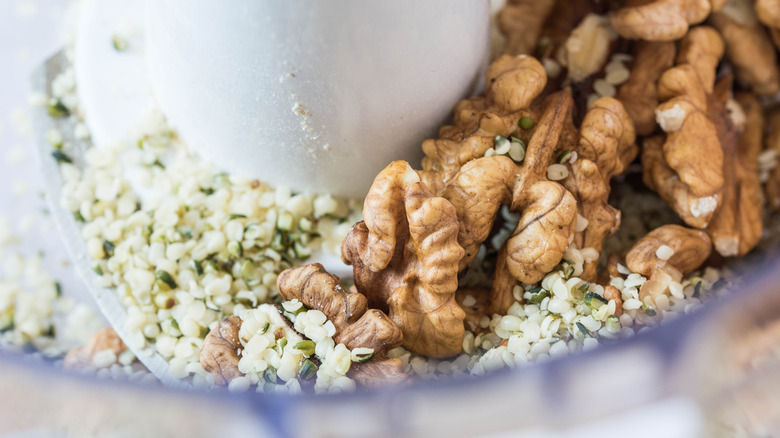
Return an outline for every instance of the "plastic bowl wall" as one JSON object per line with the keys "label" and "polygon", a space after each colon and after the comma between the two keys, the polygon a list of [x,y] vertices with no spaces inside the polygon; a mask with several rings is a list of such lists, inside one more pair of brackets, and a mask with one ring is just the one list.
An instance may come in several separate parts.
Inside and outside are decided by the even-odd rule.
{"label": "plastic bowl wall", "polygon": [[[50,366],[7,354],[0,355],[0,390],[4,393],[0,430],[65,432],[84,435],[116,433],[131,436],[175,434],[194,436],[247,433],[257,436],[357,437],[380,436],[485,436],[511,431],[536,430],[559,431],[622,414],[664,398],[673,397],[696,401],[692,420],[722,418],[724,410],[739,421],[756,422],[745,403],[734,407],[732,403],[761,397],[761,406],[771,414],[780,406],[780,393],[769,390],[780,385],[780,367],[767,367],[759,374],[743,374],[738,351],[750,330],[762,327],[780,314],[780,259],[774,257],[745,270],[743,286],[736,292],[704,305],[700,310],[632,337],[588,352],[471,379],[421,383],[412,387],[316,396],[291,396],[251,393],[234,394],[210,391],[184,391],[107,381],[60,372]],[[769,416],[761,420],[773,427],[777,416]],[[648,418],[648,427],[666,419]]]}

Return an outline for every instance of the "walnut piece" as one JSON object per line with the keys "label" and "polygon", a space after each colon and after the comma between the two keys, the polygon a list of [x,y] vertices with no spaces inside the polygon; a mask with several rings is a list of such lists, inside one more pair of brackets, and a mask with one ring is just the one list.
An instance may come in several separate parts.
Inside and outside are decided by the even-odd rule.
{"label": "walnut piece", "polygon": [[736,101],[731,95],[732,84],[729,75],[715,82],[715,69],[723,50],[723,44],[717,31],[704,25],[691,30],[682,42],[677,65],[663,74],[659,83],[659,96],[667,101],[658,106],[658,122],[667,134],[665,144],[656,138],[647,139],[643,153],[644,178],[646,185],[657,192],[680,216],[690,226],[707,230],[718,253],[724,256],[742,256],[755,246],[760,238],[762,228],[760,188],[757,161],[761,148],[763,124],[761,109],[756,98],[742,94]]}
{"label": "walnut piece", "polygon": [[[244,375],[237,366],[240,360],[238,350],[242,348],[242,340],[245,344],[249,339],[238,337],[243,323],[240,317],[234,315],[221,319],[215,328],[210,331],[204,340],[199,359],[203,369],[211,373],[214,378],[215,384],[219,386],[229,384],[233,379]],[[277,339],[286,338],[288,342],[294,344],[303,340],[303,336],[295,330],[291,322],[282,315],[276,306],[269,304],[262,304],[255,309],[263,313],[270,324],[277,327],[273,334]]]}
{"label": "walnut piece", "polygon": [[338,277],[327,272],[321,264],[317,263],[285,270],[277,277],[277,287],[281,295],[287,300],[297,299],[309,308],[321,310],[335,326],[336,332],[334,336],[335,342],[344,344],[350,350],[358,348],[370,348],[374,350],[373,356],[366,362],[353,364],[347,374],[362,386],[377,386],[405,382],[408,376],[403,372],[401,359],[389,359],[387,355],[388,351],[401,345],[403,336],[400,328],[381,311],[376,309],[367,309],[367,298],[361,294],[346,291]]}
{"label": "walnut piece", "polygon": [[127,347],[119,337],[113,328],[106,328],[100,330],[93,334],[84,346],[72,349],[65,355],[62,366],[66,369],[79,369],[87,367],[96,367],[92,360],[97,353],[108,350],[112,351],[117,358],[123,352],[127,350]]}
{"label": "walnut piece", "polygon": [[535,49],[545,21],[552,11],[556,0],[509,0],[497,15],[498,25],[502,33],[506,38],[504,52],[509,55],[532,55]]}
{"label": "walnut piece", "polygon": [[481,245],[488,237],[500,207],[511,202],[513,186],[518,177],[518,167],[508,156],[494,156],[480,158],[466,163],[446,186],[441,196],[453,204],[457,213],[459,227],[458,242],[466,253],[459,263],[459,271],[463,271],[471,264]]}
{"label": "walnut piece", "polygon": [[[656,138],[646,139],[642,154],[643,176],[646,185],[657,192],[678,214],[688,225],[698,228],[706,228],[720,202],[724,183],[723,170],[724,162],[722,141],[733,141],[735,134],[726,109],[727,97],[714,94],[713,81],[715,65],[702,65],[702,60],[712,60],[716,63],[723,51],[723,45],[717,32],[710,28],[699,26],[686,35],[678,61],[682,63],[666,71],[660,78],[658,89],[660,98],[665,101],[657,108],[657,120],[667,135],[665,143]],[[700,61],[695,67],[688,60]],[[724,83],[722,89],[731,84]]]}
{"label": "walnut piece", "polygon": [[[769,36],[758,20],[751,0],[732,0],[728,7],[717,13],[712,14],[709,21],[721,34],[726,44],[727,55],[735,66],[737,79],[741,82],[750,86],[756,94],[770,96],[780,91],[780,70],[775,48]],[[763,10],[764,16],[770,11]],[[775,0],[775,9],[777,4]]]}
{"label": "walnut piece", "polygon": [[582,122],[580,130],[580,137],[577,151],[580,158],[584,158],[593,161],[606,180],[610,180],[615,176],[624,172],[630,163],[636,158],[639,149],[635,143],[636,133],[631,117],[620,101],[612,98],[605,97],[597,100],[590,106]]}
{"label": "walnut piece", "polygon": [[244,375],[238,368],[239,357],[238,349],[242,347],[238,335],[242,322],[239,317],[234,315],[221,320],[215,328],[208,333],[201,348],[200,359],[201,366],[214,376],[215,385],[225,385],[234,379]]}
{"label": "walnut piece", "polygon": [[366,297],[359,293],[353,293],[344,289],[340,279],[336,276],[328,273],[321,264],[317,263],[283,271],[277,278],[277,288],[284,299],[289,300],[297,299],[307,307],[323,312],[336,328],[337,332],[344,330],[347,326],[356,322],[368,309]]}
{"label": "walnut piece", "polygon": [[656,129],[655,110],[658,104],[657,89],[657,82],[663,72],[673,65],[676,50],[673,42],[653,42],[639,41],[635,44],[634,51],[635,56],[631,69],[631,73],[627,81],[619,87],[616,97],[623,105],[633,121],[638,135],[649,135]]}
{"label": "walnut piece", "polygon": [[767,26],[776,29],[780,29],[780,3],[774,0],[755,0],[755,10],[758,19]]}
{"label": "walnut piece", "polygon": [[613,286],[609,285],[604,288],[604,299],[615,301],[616,305],[615,311],[614,315],[621,316],[623,312],[623,304],[622,295],[619,289]]}
{"label": "walnut piece", "polygon": [[[768,131],[765,140],[765,148],[768,150],[774,150],[777,157],[780,157],[780,108],[776,108],[766,116],[766,124]],[[765,190],[767,202],[769,207],[776,211],[780,211],[780,165],[775,165],[774,169],[772,170],[766,183]]]}
{"label": "walnut piece", "polygon": [[591,13],[584,18],[570,34],[564,45],[569,78],[574,82],[580,82],[603,68],[610,51],[610,43],[613,35],[609,21],[606,17]]}
{"label": "walnut piece", "polygon": [[[528,145],[524,162],[519,166],[506,156],[494,156],[475,159],[466,163],[443,184],[442,194],[456,209],[459,226],[458,243],[465,249],[465,255],[458,265],[461,271],[469,266],[483,241],[488,237],[500,206],[509,203],[512,211],[521,212],[519,223],[499,253],[490,299],[490,312],[502,313],[515,301],[511,291],[518,282],[535,283],[559,263],[574,236],[578,205],[571,191],[578,191],[580,211],[592,224],[579,241],[580,247],[593,247],[600,252],[603,238],[615,231],[619,220],[619,213],[607,204],[609,178],[623,171],[637,153],[633,124],[620,103],[616,99],[605,98],[596,102],[588,113],[578,134],[571,119],[573,104],[570,92],[565,90],[550,96],[542,112],[530,109],[540,115],[539,121],[527,137]],[[567,180],[568,190],[558,183],[546,180],[548,167],[553,161],[556,149],[580,152],[581,157],[571,166],[573,178]],[[595,280],[596,261],[588,263],[586,276]]]}
{"label": "walnut piece", "polygon": [[[579,214],[587,221],[587,227],[576,233],[574,242],[578,248],[592,248],[601,253],[604,239],[616,231],[620,222],[620,212],[608,204],[610,189],[609,183],[612,177],[625,171],[628,164],[636,158],[639,149],[635,144],[635,133],[632,121],[620,102],[612,98],[600,98],[591,105],[582,122],[578,144],[570,147],[578,154],[578,158],[574,163],[569,165],[570,170],[569,177],[564,180],[564,186],[577,198]],[[591,282],[597,279],[597,260],[584,263],[584,270],[580,277]]]}
{"label": "walnut piece", "polygon": [[[481,244],[488,236],[499,207],[511,201],[513,188],[517,179],[524,179],[535,173],[534,181],[545,175],[559,133],[552,133],[556,140],[546,143],[539,140],[550,134],[548,128],[537,125],[532,129],[516,134],[529,142],[538,135],[536,148],[529,145],[522,171],[507,157],[482,157],[487,149],[493,146],[495,135],[508,136],[516,130],[519,118],[538,112],[528,108],[544,86],[546,79],[543,67],[534,58],[505,56],[492,64],[487,71],[488,91],[482,100],[471,99],[460,103],[456,108],[454,126],[441,130],[453,136],[468,135],[467,139],[457,144],[450,140],[429,140],[422,144],[427,156],[423,163],[423,179],[430,188],[437,187],[437,192],[450,201],[456,208],[459,221],[459,243],[467,253],[458,265],[461,271],[470,264]],[[545,156],[538,160],[533,159],[540,145],[545,147]],[[431,175],[437,168],[441,177],[438,182],[431,182],[438,177]],[[529,161],[535,162],[533,171],[529,173]],[[474,110],[473,103],[480,102],[479,112]],[[564,115],[560,115],[559,125],[563,124]],[[475,149],[470,146],[482,145]],[[456,156],[456,160],[446,158]]]}
{"label": "walnut piece", "polygon": [[774,0],[756,0],[755,5],[755,9],[758,20],[762,22],[767,27],[773,42],[778,49],[780,49],[780,3]]}
{"label": "walnut piece", "polygon": [[595,7],[591,0],[509,0],[497,14],[498,24],[506,38],[505,53],[513,56],[522,54],[527,55],[533,55],[541,60],[553,61],[549,58],[556,58],[555,63],[566,63],[563,46],[574,29]]}
{"label": "walnut piece", "polygon": [[570,120],[573,103],[569,89],[550,96],[548,104],[527,147],[526,155],[513,190],[511,210],[522,212],[519,222],[506,243],[507,249],[507,267],[512,276],[525,283],[534,283],[540,280],[558,264],[571,241],[576,223],[576,198],[557,182],[548,181],[546,177],[547,169],[551,162],[564,127]]}
{"label": "walnut piece", "polygon": [[761,104],[753,94],[741,93],[736,96],[736,100],[746,114],[746,124],[737,142],[724,143],[725,162],[724,169],[725,185],[722,194],[722,201],[707,230],[718,253],[724,256],[743,256],[758,244],[762,233],[762,209],[761,189],[758,172],[758,156],[761,151],[764,122]]}
{"label": "walnut piece", "polygon": [[505,55],[491,64],[486,73],[487,90],[485,97],[476,97],[459,102],[454,109],[453,125],[441,127],[439,139],[426,140],[422,146],[425,156],[422,161],[423,171],[421,175],[427,186],[436,194],[440,193],[444,186],[460,169],[467,162],[483,156],[487,150],[494,146],[495,135],[509,136],[517,127],[517,122],[521,117],[530,115],[529,108],[532,102],[544,89],[547,79],[544,67],[534,58],[522,55],[515,57]]}
{"label": "walnut piece", "polygon": [[465,253],[457,242],[458,222],[455,209],[446,199],[435,196],[420,180],[419,176],[406,162],[396,161],[387,166],[376,178],[365,200],[363,213],[365,220],[356,224],[348,234],[342,244],[342,260],[352,265],[357,289],[368,298],[369,306],[387,312],[392,320],[402,328],[404,348],[431,357],[448,357],[459,353],[462,347],[464,313],[456,301],[458,263]]}
{"label": "walnut piece", "polygon": [[[663,292],[671,281],[679,282],[683,275],[687,274],[701,266],[711,253],[712,243],[706,232],[687,228],[677,225],[665,225],[652,231],[638,241],[629,251],[626,256],[627,267],[632,271],[648,277],[648,281],[644,283],[640,289],[640,298],[644,299],[647,295],[655,295]],[[663,245],[674,251],[669,258],[665,260],[658,255],[660,249]]]}
{"label": "walnut piece", "polygon": [[612,23],[616,31],[623,37],[629,39],[640,39],[650,41],[672,41],[683,37],[688,31],[689,26],[704,21],[713,9],[710,0],[656,0],[648,3],[643,1],[638,5],[630,5],[617,10],[612,17]]}
{"label": "walnut piece", "polygon": [[[604,238],[614,233],[620,224],[621,212],[608,204],[610,189],[608,180],[602,175],[596,163],[586,158],[581,158],[570,166],[570,173],[564,184],[567,189],[577,198],[579,214],[587,221],[587,227],[583,230],[576,233],[574,241],[577,248],[592,248],[601,253]],[[579,277],[586,281],[596,281],[598,259],[584,263],[583,270]]]}
{"label": "walnut piece", "polygon": [[[570,90],[566,89],[550,96],[528,145],[525,158],[516,175],[510,207],[512,211],[521,212],[520,218],[512,233],[499,252],[490,297],[490,312],[503,314],[514,301],[513,290],[517,282],[534,283],[540,280],[560,262],[574,235],[577,213],[577,203],[573,195],[559,183],[547,180],[546,173],[562,137],[567,137],[571,127],[571,113],[573,105]],[[565,143],[572,141],[566,138]]]}

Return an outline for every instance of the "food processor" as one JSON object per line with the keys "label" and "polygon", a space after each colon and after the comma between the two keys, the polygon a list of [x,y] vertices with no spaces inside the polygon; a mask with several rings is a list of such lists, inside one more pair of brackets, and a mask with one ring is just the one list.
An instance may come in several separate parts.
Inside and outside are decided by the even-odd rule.
{"label": "food processor", "polygon": [[[341,15],[346,6],[306,2],[244,2],[220,16],[212,2],[197,1],[190,10],[176,0],[149,1],[145,9],[127,2],[85,2],[76,48],[76,67],[85,110],[96,147],[116,141],[129,130],[152,99],[156,99],[193,149],[233,172],[269,175],[270,181],[307,191],[325,187],[346,195],[361,196],[378,169],[395,158],[418,159],[419,141],[433,134],[458,99],[477,90],[488,55],[488,2],[373,2]],[[129,436],[247,434],[265,436],[362,437],[373,436],[530,437],[595,436],[616,432],[638,437],[732,436],[770,434],[780,429],[776,413],[780,372],[771,348],[765,348],[766,361],[757,365],[742,356],[745,344],[768,328],[780,310],[780,299],[776,292],[780,269],[777,242],[769,242],[753,256],[732,266],[742,274],[739,290],[709,302],[696,312],[596,349],[483,376],[445,381],[423,381],[411,386],[311,396],[197,390],[165,377],[166,362],[152,351],[137,351],[138,358],[166,384],[158,387],[102,380],[53,369],[47,364],[0,352],[0,382],[6,401],[0,427],[9,436]],[[127,316],[113,291],[92,286],[90,269],[75,221],[53,201],[52,211],[76,265],[105,316],[117,328]],[[95,41],[105,42],[117,26],[111,19],[121,20],[129,39],[158,34],[160,46],[147,46],[116,63],[109,48],[88,48]],[[235,53],[221,51],[215,40],[227,23],[241,22],[240,16],[254,16],[271,7],[278,21],[244,23],[255,32]],[[328,66],[307,64],[307,60],[334,42],[313,37],[342,29],[323,25],[341,19],[366,46],[355,49],[346,37],[337,52],[363,55],[352,59],[319,59]],[[397,70],[399,62],[420,67],[444,41],[453,51],[440,51],[436,65],[452,83],[445,83],[434,74],[411,85],[413,69]],[[250,53],[272,51],[269,41],[287,48],[301,43],[308,50],[269,60],[255,70],[236,65]],[[33,88],[45,91],[67,61],[62,53],[48,60],[33,77]],[[40,160],[49,197],[56,200],[62,184],[54,161]],[[42,110],[34,114],[42,156],[48,151],[43,135],[52,125],[72,133]],[[290,140],[293,156],[257,171],[253,165]],[[294,82],[323,72],[337,76],[327,91]],[[274,107],[287,108],[283,113],[271,112],[252,97],[258,94],[279,96]],[[352,88],[386,93],[378,106],[372,106]],[[194,26],[202,40],[174,38]],[[393,33],[406,25],[423,30],[420,35]],[[240,38],[247,30],[237,27],[223,37]],[[304,3],[311,7],[312,15],[294,13]],[[91,144],[73,139],[81,154]],[[343,178],[345,171],[356,166],[362,173]],[[179,57],[195,60],[200,53],[202,65],[194,66]],[[150,75],[142,74],[141,62],[150,62]],[[415,110],[407,116],[399,109],[410,104]],[[380,66],[364,62],[376,55]],[[350,158],[356,148],[369,152]],[[257,129],[258,119],[267,124],[268,128]]]}

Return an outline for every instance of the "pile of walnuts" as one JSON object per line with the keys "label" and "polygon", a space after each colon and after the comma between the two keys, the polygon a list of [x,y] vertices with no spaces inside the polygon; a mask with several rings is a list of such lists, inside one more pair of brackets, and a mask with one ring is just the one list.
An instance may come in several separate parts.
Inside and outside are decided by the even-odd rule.
{"label": "pile of walnuts", "polygon": [[[611,179],[625,172],[640,156],[643,183],[674,209],[684,226],[669,224],[652,231],[626,253],[611,256],[650,279],[641,290],[642,295],[663,293],[667,285],[699,267],[711,257],[744,256],[761,238],[764,204],[780,210],[780,168],[776,167],[762,182],[757,159],[766,147],[780,152],[780,113],[761,104],[780,90],[777,51],[780,46],[780,4],[775,0],[626,0],[618,3],[589,0],[509,0],[497,19],[505,38],[504,53],[487,68],[485,95],[462,100],[454,109],[452,124],[441,128],[439,138],[424,141],[422,169],[415,169],[403,160],[391,163],[377,176],[364,202],[364,220],[354,225],[342,244],[342,260],[353,267],[356,290],[346,291],[320,268],[303,267],[280,275],[278,287],[285,298],[296,298],[338,320],[339,334],[352,348],[369,346],[381,352],[355,372],[364,384],[373,379],[404,380],[399,364],[387,357],[388,346],[403,345],[407,350],[436,359],[460,354],[467,313],[459,301],[459,279],[470,267],[480,248],[504,221],[498,213],[503,206],[519,217],[508,239],[498,249],[491,287],[469,290],[484,315],[503,314],[515,300],[515,285],[536,283],[561,264],[565,252],[572,246],[589,255],[579,276],[587,281],[599,281],[598,262],[604,240],[620,226],[621,212],[608,204]],[[605,76],[606,60],[617,53],[631,53],[630,74],[614,91],[614,97],[585,99],[595,81]],[[347,314],[352,301],[364,303],[357,313]],[[371,327],[372,334],[355,332],[360,326]],[[322,278],[302,285],[301,278]]]}

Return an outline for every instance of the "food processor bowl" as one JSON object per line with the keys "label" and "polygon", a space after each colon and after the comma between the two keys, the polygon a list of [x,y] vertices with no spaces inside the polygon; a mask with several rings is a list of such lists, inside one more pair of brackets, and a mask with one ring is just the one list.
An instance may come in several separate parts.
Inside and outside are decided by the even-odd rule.
{"label": "food processor bowl", "polygon": [[780,393],[773,390],[780,381],[780,366],[772,353],[759,369],[747,367],[745,356],[739,353],[753,332],[763,330],[780,312],[780,299],[776,286],[780,280],[780,259],[775,255],[742,269],[741,289],[709,302],[694,312],[631,337],[586,352],[477,377],[442,381],[419,382],[411,386],[322,395],[291,395],[176,389],[102,380],[57,370],[49,365],[3,352],[0,356],[0,384],[5,400],[0,428],[8,432],[19,431],[102,436],[178,435],[205,436],[245,433],[257,436],[358,437],[404,436],[492,437],[519,436],[549,437],[600,436],[606,433],[627,433],[634,437],[732,436],[738,430],[758,432],[776,430]]}

